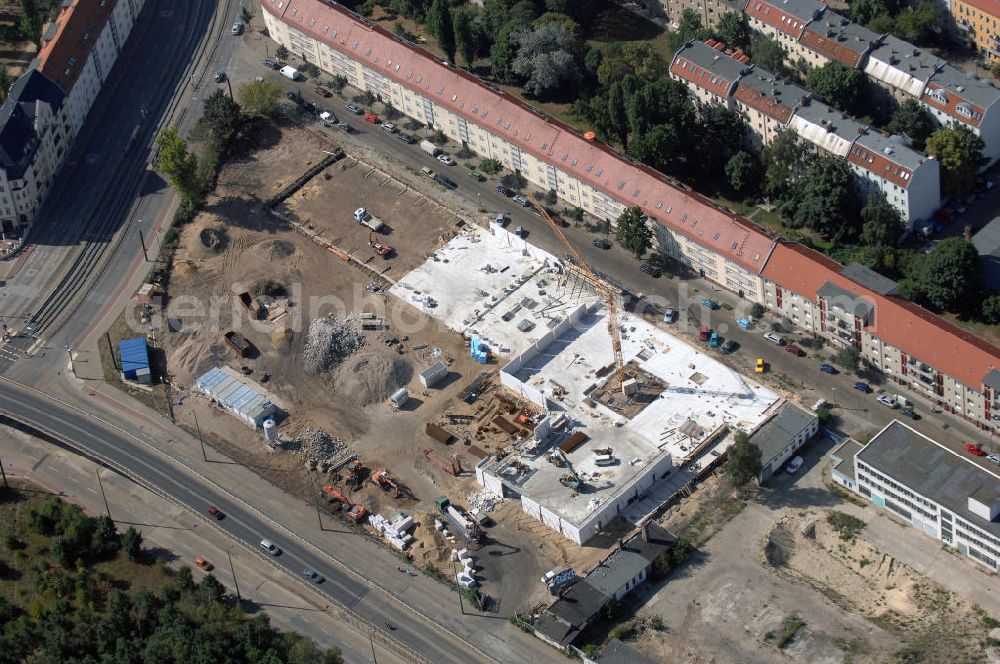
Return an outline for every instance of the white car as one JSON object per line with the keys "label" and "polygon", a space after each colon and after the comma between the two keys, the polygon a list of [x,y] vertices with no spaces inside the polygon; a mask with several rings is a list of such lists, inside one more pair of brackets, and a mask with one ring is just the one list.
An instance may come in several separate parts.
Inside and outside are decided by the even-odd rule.
{"label": "white car", "polygon": [[795,456],[789,463],[785,471],[789,474],[794,474],[800,469],[804,462],[801,456]]}
{"label": "white car", "polygon": [[450,166],[456,163],[451,157],[445,154],[437,155],[437,160],[445,164]]}
{"label": "white car", "polygon": [[260,546],[272,556],[277,556],[281,553],[281,549],[268,539],[264,539],[260,541]]}
{"label": "white car", "polygon": [[894,409],[898,407],[896,400],[886,395],[882,395],[877,398],[878,402],[890,408]]}
{"label": "white car", "polygon": [[764,333],[765,338],[772,343],[779,346],[784,344],[784,340],[778,335],[772,332]]}
{"label": "white car", "polygon": [[234,36],[238,36],[242,33],[243,29],[243,25],[241,22],[237,22],[232,25],[231,30],[231,34]]}
{"label": "white car", "polygon": [[387,122],[387,123],[380,124],[382,128],[391,133],[396,133],[397,129],[395,125]]}

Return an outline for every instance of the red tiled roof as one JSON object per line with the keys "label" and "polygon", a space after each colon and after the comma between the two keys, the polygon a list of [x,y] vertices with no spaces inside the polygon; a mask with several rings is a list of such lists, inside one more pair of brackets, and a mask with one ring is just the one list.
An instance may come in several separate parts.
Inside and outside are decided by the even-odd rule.
{"label": "red tiled roof", "polygon": [[797,17],[790,15],[784,8],[759,0],[749,0],[744,11],[750,17],[755,18],[776,29],[799,40],[805,27],[812,17]]}
{"label": "red tiled roof", "polygon": [[856,142],[850,149],[847,155],[848,161],[906,190],[912,181],[912,170],[902,167],[896,162],[886,158],[882,153],[872,150]]}
{"label": "red tiled roof", "polygon": [[815,251],[797,243],[779,242],[764,269],[764,278],[813,302],[817,301],[817,292],[827,281],[875,304],[875,315],[867,331],[903,352],[970,387],[978,389],[982,386],[985,375],[992,369],[1000,365],[1000,349],[911,302],[871,291],[841,275],[843,266]]}
{"label": "red tiled roof", "polygon": [[802,34],[800,42],[811,50],[820,54],[829,59],[835,60],[851,68],[858,68],[864,53],[848,48],[834,40],[826,38],[822,34],[807,28]]}
{"label": "red tiled roof", "polygon": [[737,100],[779,122],[782,126],[787,125],[793,114],[793,110],[790,106],[775,98],[764,94],[750,85],[741,82],[737,86],[733,96]]}
{"label": "red tiled roof", "polygon": [[70,93],[103,29],[117,0],[72,0],[71,4],[67,4],[62,10],[56,20],[57,31],[53,38],[44,45],[38,54],[38,70],[59,85],[66,94]]}
{"label": "red tiled roof", "polygon": [[973,7],[991,16],[1000,18],[1000,0],[960,0],[960,4],[965,4]]}
{"label": "red tiled roof", "polygon": [[[927,84],[920,100],[935,108],[940,110],[955,118],[960,118],[962,122],[976,127],[980,126],[985,110],[980,106],[971,103],[960,97],[956,91],[940,85],[932,79]],[[955,108],[961,103],[968,104],[979,117],[977,118],[958,112]],[[943,104],[930,94],[931,90],[943,90],[949,103]]]}
{"label": "red tiled roof", "polygon": [[320,0],[263,0],[262,8],[292,27],[326,44],[472,122],[484,127],[522,150],[548,162],[581,181],[627,205],[637,205],[662,224],[757,274],[763,267],[774,243],[774,237],[748,220],[718,206],[654,170],[636,164],[599,142],[586,140],[568,125],[541,114],[516,98],[492,88],[463,71],[440,63],[431,54],[406,44],[378,26],[366,24],[339,5],[328,5]]}
{"label": "red tiled roof", "polygon": [[671,73],[690,82],[699,87],[708,91],[718,97],[727,99],[734,82],[714,72],[708,70],[682,56],[677,55],[671,65]]}

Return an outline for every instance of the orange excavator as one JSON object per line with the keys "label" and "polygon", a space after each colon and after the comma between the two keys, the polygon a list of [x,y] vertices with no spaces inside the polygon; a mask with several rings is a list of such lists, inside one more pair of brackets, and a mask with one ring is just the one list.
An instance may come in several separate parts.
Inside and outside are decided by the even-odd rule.
{"label": "orange excavator", "polygon": [[383,469],[374,473],[371,477],[371,481],[377,485],[383,490],[390,489],[394,490],[396,499],[400,497],[402,493],[398,485],[392,479],[389,474],[388,470]]}
{"label": "orange excavator", "polygon": [[328,485],[323,487],[323,491],[330,501],[338,501],[346,505],[348,509],[347,514],[350,519],[356,523],[360,523],[367,515],[367,510],[361,503],[353,503],[345,496],[332,486]]}
{"label": "orange excavator", "polygon": [[392,247],[378,241],[378,237],[373,230],[369,235],[368,245],[375,250],[376,253],[386,259],[388,259],[393,251]]}

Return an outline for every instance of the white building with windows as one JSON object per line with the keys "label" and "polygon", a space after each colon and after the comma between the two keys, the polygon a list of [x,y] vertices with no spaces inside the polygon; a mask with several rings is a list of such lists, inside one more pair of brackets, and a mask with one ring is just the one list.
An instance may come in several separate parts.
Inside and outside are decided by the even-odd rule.
{"label": "white building with windows", "polygon": [[979,458],[961,454],[934,441],[895,419],[862,447],[853,441],[846,442],[833,453],[835,465],[832,472],[834,480],[934,539],[996,572],[1000,567],[1000,470]]}

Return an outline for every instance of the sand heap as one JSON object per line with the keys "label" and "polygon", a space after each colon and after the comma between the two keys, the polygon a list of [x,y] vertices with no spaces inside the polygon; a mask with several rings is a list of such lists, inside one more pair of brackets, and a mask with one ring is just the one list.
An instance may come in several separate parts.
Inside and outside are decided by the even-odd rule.
{"label": "sand heap", "polygon": [[266,262],[273,262],[291,257],[297,253],[296,247],[290,242],[278,239],[269,239],[256,243],[252,250],[258,258]]}
{"label": "sand heap", "polygon": [[386,401],[392,393],[409,383],[414,373],[410,364],[398,356],[388,351],[380,349],[366,349],[351,357],[338,368],[335,378],[336,391],[339,396],[359,405],[365,406]]}
{"label": "sand heap", "polygon": [[364,345],[365,339],[361,332],[357,318],[352,315],[339,319],[332,315],[312,320],[310,324],[303,350],[303,369],[307,374],[312,375],[329,372]]}

